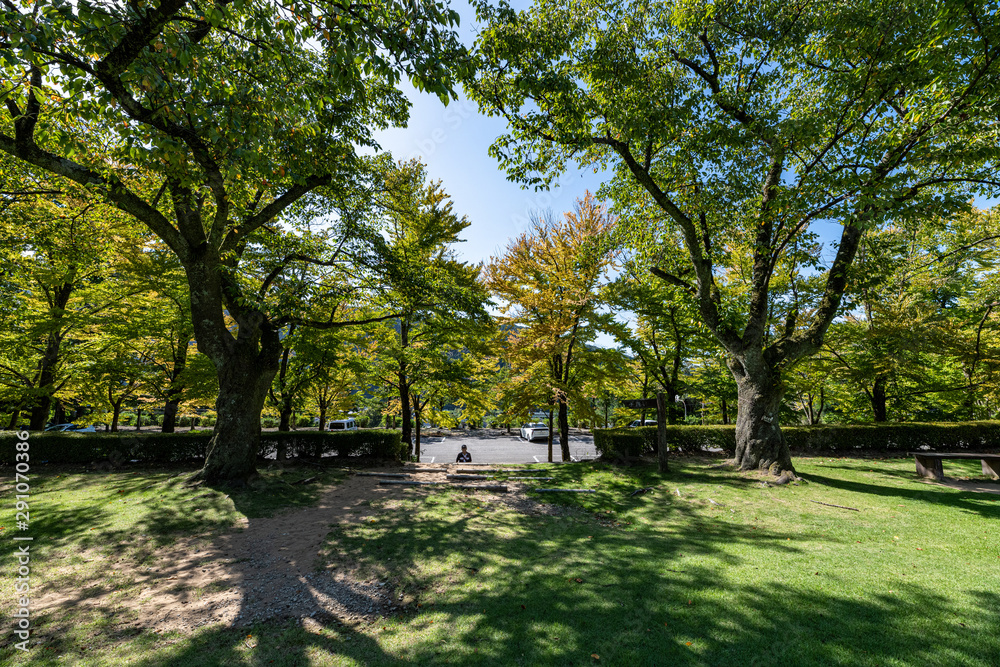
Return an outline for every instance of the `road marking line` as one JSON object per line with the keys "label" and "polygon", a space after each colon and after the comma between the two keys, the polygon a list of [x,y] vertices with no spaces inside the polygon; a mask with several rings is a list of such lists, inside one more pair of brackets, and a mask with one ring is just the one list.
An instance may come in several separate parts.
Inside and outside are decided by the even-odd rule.
{"label": "road marking line", "polygon": [[431,457],[429,463],[434,463],[436,457]]}
{"label": "road marking line", "polygon": [[537,455],[534,455],[533,458],[536,463],[541,463],[541,461],[539,461],[539,459]]}

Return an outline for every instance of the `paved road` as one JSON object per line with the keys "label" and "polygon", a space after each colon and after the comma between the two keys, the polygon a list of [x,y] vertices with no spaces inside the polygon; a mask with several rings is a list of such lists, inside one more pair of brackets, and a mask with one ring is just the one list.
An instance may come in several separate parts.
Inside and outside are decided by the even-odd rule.
{"label": "paved road", "polygon": [[[473,433],[463,433],[445,437],[421,437],[421,461],[427,463],[445,463],[454,462],[463,444],[467,445],[474,463],[531,463],[547,461],[547,443],[543,440],[529,443],[516,435],[485,435]],[[569,439],[571,457],[575,460],[593,459],[597,456],[592,436],[571,434]],[[557,435],[553,444],[553,461],[558,462],[562,459]]]}

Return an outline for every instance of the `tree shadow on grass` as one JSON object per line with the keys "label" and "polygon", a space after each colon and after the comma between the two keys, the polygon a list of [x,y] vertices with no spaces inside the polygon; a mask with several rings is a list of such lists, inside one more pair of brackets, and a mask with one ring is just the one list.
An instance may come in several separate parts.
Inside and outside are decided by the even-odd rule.
{"label": "tree shadow on grass", "polygon": [[[379,664],[387,663],[384,654],[369,637],[342,626],[336,638],[303,629],[292,621],[282,621],[281,604],[274,600],[275,614],[267,622],[245,628],[221,627],[217,624],[195,628],[185,618],[186,610],[198,604],[203,589],[194,589],[192,581],[210,563],[222,568],[222,581],[214,582],[234,590],[242,608],[257,586],[230,557],[234,532],[226,530],[212,536],[210,542],[201,541],[194,557],[186,547],[176,552],[184,561],[172,562],[157,558],[154,576],[145,574],[146,567],[113,570],[120,554],[132,548],[139,533],[163,539],[141,541],[152,546],[189,533],[203,538],[215,528],[231,529],[233,513],[228,497],[207,488],[184,488],[185,478],[156,479],[154,493],[148,494],[151,480],[111,473],[98,480],[72,480],[58,490],[85,493],[80,503],[53,503],[37,527],[51,547],[38,562],[57,564],[51,558],[102,545],[109,556],[88,567],[84,579],[46,570],[45,583],[49,589],[66,594],[55,606],[36,610],[36,638],[45,644],[31,654],[30,664],[47,664],[63,653],[84,662],[95,644],[96,656],[123,655],[122,663],[158,665],[271,664],[308,664],[304,650],[333,650],[343,642]],[[122,596],[136,597],[145,584],[132,582],[133,577],[148,581],[170,582],[175,600],[165,603],[180,616],[184,629],[165,638],[150,629],[143,629],[151,608],[141,599],[141,606],[120,603]],[[302,577],[302,565],[279,559],[265,568],[264,576],[291,581]],[[248,514],[262,515],[279,501],[260,501],[243,492],[231,499]],[[122,529],[113,519],[130,503],[139,514]],[[305,505],[316,490],[284,485]],[[255,649],[247,648],[247,634],[253,634]],[[316,592],[306,583],[296,593]],[[21,653],[7,652],[2,659],[15,658]],[[322,611],[322,603],[316,599],[315,609]],[[329,616],[326,621],[335,624],[337,620]],[[260,655],[272,656],[266,660],[258,660]]]}
{"label": "tree shadow on grass", "polygon": [[994,495],[981,493],[956,491],[933,485],[922,485],[918,488],[901,488],[885,485],[846,480],[812,473],[799,473],[799,476],[811,483],[830,487],[850,492],[924,502],[953,507],[968,512],[978,514],[986,518],[1000,519],[1000,503]]}
{"label": "tree shadow on grass", "polygon": [[[945,460],[944,465],[944,471],[952,474],[947,477],[958,474],[991,481],[992,477],[982,473],[980,459],[971,460]],[[917,475],[912,457],[909,457],[909,468],[890,467],[875,463],[873,467],[869,467],[867,471],[904,481],[917,482],[927,479]],[[816,464],[825,469],[849,471],[855,473],[864,473],[866,464],[871,465],[871,461],[860,460],[856,466],[827,463]]]}
{"label": "tree shadow on grass", "polygon": [[[833,578],[823,587],[753,585],[728,578],[726,566],[748,565],[722,548],[743,541],[761,552],[796,557],[800,550],[788,538],[802,539],[801,531],[745,531],[740,526],[717,522],[700,523],[687,507],[668,510],[664,523],[677,525],[675,530],[606,530],[592,524],[565,523],[562,519],[493,513],[412,522],[402,513],[386,517],[376,536],[363,528],[346,527],[341,531],[344,554],[390,573],[411,588],[430,586],[418,592],[423,604],[408,624],[419,633],[410,643],[407,659],[424,664],[443,662],[470,664],[588,664],[596,653],[604,664],[641,665],[686,664],[913,664],[955,664],[990,665],[1000,646],[996,613],[962,620],[968,609],[926,587],[912,584],[884,595],[856,595]],[[420,566],[428,561],[443,561],[448,568],[432,582]],[[682,555],[712,562],[672,568],[671,563]],[[994,592],[978,591],[984,610],[997,603]],[[446,629],[443,635],[429,634],[433,622]],[[455,514],[463,512],[461,497],[454,499]]]}
{"label": "tree shadow on grass", "polygon": [[[777,557],[787,564],[803,554],[796,543],[804,537],[801,529],[748,531],[744,525],[710,517],[683,503],[660,503],[658,525],[624,530],[598,525],[590,516],[531,516],[493,508],[457,491],[415,492],[410,498],[438,506],[439,512],[423,513],[418,521],[405,509],[384,511],[373,523],[341,525],[328,542],[343,557],[393,580],[422,605],[380,637],[374,628],[338,627],[333,619],[319,619],[325,630],[303,620],[275,621],[245,629],[210,627],[162,639],[147,631],[120,639],[142,649],[137,665],[321,665],[338,659],[366,665],[425,664],[558,665],[594,664],[593,654],[605,665],[707,664],[716,665],[947,664],[992,665],[1000,650],[1000,600],[988,587],[966,592],[980,613],[970,618],[968,607],[923,585],[907,584],[891,593],[861,594],[831,575],[824,585],[770,584],[783,578],[781,572],[770,573],[757,583],[728,575],[729,567],[766,568]],[[732,545],[751,547],[753,556],[732,554]],[[427,562],[443,562],[445,570],[428,575]],[[834,485],[843,481],[814,476],[816,482]],[[286,566],[276,564],[272,576],[285,574]],[[900,489],[885,488],[885,495],[901,496]],[[236,582],[245,598],[250,584]],[[397,647],[391,639],[407,635]]]}

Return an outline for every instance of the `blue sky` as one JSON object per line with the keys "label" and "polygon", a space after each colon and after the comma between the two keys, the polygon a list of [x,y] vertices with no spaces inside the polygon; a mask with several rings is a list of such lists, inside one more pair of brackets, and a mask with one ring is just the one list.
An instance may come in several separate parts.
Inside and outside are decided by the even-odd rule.
{"label": "blue sky", "polygon": [[[396,159],[420,158],[427,166],[430,178],[442,180],[445,191],[451,195],[456,214],[468,216],[471,225],[464,233],[465,242],[456,249],[463,260],[474,262],[485,261],[504,250],[509,240],[523,232],[532,213],[550,211],[557,213],[571,210],[575,199],[582,196],[586,190],[597,191],[606,175],[571,168],[559,181],[563,186],[544,192],[526,190],[507,180],[505,173],[487,151],[494,140],[507,131],[505,120],[480,115],[477,104],[468,100],[459,90],[459,99],[446,106],[434,95],[420,93],[404,82],[403,89],[412,103],[410,123],[407,128],[393,128],[375,135],[383,149],[390,151]],[[459,32],[467,46],[472,46],[476,33],[475,13],[466,0],[452,1],[452,6],[462,17]],[[835,252],[841,229],[835,222],[815,226],[824,244],[824,255],[829,262]],[[998,201],[977,198],[976,204],[981,207],[995,205]],[[516,0],[511,3],[516,9],[527,8],[529,0]]]}
{"label": "blue sky", "polygon": [[411,89],[407,91],[413,103],[409,127],[391,129],[377,135],[379,143],[398,159],[420,158],[427,165],[429,177],[443,180],[444,190],[451,195],[456,213],[468,216],[472,225],[463,233],[467,241],[456,248],[463,259],[477,263],[499,253],[507,246],[508,240],[525,231],[531,212],[571,210],[574,201],[588,189],[595,191],[601,184],[600,176],[593,173],[571,170],[560,179],[561,187],[542,192],[521,189],[520,185],[508,181],[505,173],[487,151],[494,140],[506,131],[505,120],[480,115],[477,106],[463,96],[446,107],[434,96],[421,94]]}
{"label": "blue sky", "polygon": [[[390,151],[396,159],[420,158],[427,166],[430,178],[442,180],[444,189],[452,198],[456,214],[468,216],[471,225],[464,233],[465,242],[456,248],[462,259],[473,262],[485,261],[504,250],[509,240],[525,231],[530,213],[548,211],[559,212],[571,210],[575,199],[583,196],[587,189],[594,191],[601,185],[601,176],[590,172],[571,170],[560,179],[561,187],[545,192],[526,190],[507,180],[505,173],[487,151],[495,139],[506,132],[506,122],[499,118],[490,118],[480,114],[477,105],[462,95],[446,107],[433,95],[420,93],[407,84],[402,87],[412,103],[410,123],[407,128],[395,128],[379,133],[377,138],[383,149]],[[459,32],[469,47],[475,38],[475,13],[465,0],[451,4],[463,16]],[[528,2],[513,2],[514,7],[527,6]]]}

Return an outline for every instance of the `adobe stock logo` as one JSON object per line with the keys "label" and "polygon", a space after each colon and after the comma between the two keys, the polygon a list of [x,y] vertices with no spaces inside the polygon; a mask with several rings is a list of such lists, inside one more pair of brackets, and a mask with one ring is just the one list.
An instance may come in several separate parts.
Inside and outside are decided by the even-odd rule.
{"label": "adobe stock logo", "polygon": [[[22,641],[13,643],[16,649],[27,652],[31,628],[30,595],[31,587],[30,544],[19,544],[13,553],[17,577],[15,581],[15,602],[13,615],[14,623],[14,636]],[[28,475],[30,468],[28,431],[21,431],[16,434],[19,441],[15,445],[15,491],[16,529],[24,533],[29,529],[30,516],[29,512],[30,488]],[[15,533],[12,539],[16,542],[29,542],[34,539],[29,535]]]}
{"label": "adobe stock logo", "polygon": [[434,155],[438,148],[447,143],[456,131],[471,117],[477,112],[477,105],[465,97],[448,105],[444,110],[441,117],[441,123],[422,138],[414,141],[414,149],[407,158],[410,160],[423,158],[423,161]]}

